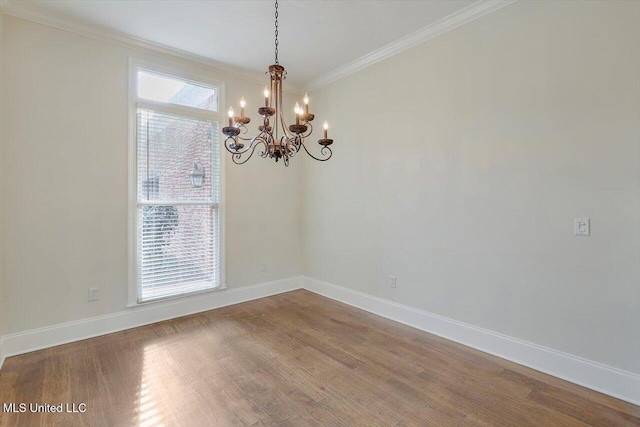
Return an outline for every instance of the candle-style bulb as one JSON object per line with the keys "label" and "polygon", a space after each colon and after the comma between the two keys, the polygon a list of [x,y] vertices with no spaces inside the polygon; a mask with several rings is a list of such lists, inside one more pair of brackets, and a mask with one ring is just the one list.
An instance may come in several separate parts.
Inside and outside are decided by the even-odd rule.
{"label": "candle-style bulb", "polygon": [[307,93],[305,93],[304,100],[304,110],[303,112],[307,114],[309,113],[309,98]]}
{"label": "candle-style bulb", "polygon": [[300,106],[298,102],[297,101],[294,107],[294,110],[295,114],[300,114],[301,110]]}
{"label": "candle-style bulb", "polygon": [[265,86],[264,92],[265,102],[265,107],[270,107],[269,90],[268,86]]}
{"label": "candle-style bulb", "polygon": [[324,126],[324,130],[328,130],[328,124],[325,120]]}
{"label": "candle-style bulb", "polygon": [[228,111],[228,126],[230,127],[234,126],[234,111],[232,107],[230,107]]}
{"label": "candle-style bulb", "polygon": [[240,105],[243,109],[246,105],[246,102],[244,98],[245,97],[242,97],[240,103]]}

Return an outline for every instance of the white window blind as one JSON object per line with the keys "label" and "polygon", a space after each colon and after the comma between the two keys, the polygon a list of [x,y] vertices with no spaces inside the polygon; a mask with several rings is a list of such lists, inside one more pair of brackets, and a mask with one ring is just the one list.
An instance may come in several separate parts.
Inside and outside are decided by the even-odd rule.
{"label": "white window blind", "polygon": [[[219,155],[217,150],[219,129],[216,121],[140,107],[137,110],[136,140],[137,159],[137,299],[139,303],[216,288],[220,286],[220,217],[219,213],[220,181]],[[194,188],[189,176],[197,162],[205,170],[205,178],[202,187]]]}

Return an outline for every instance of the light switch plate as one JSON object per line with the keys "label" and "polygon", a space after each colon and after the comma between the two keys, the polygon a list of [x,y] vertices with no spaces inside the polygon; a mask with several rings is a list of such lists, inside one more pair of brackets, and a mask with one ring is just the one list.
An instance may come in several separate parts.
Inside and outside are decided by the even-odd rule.
{"label": "light switch plate", "polygon": [[589,236],[590,234],[590,218],[580,217],[579,218],[575,218],[574,223],[574,229],[575,235],[580,236]]}

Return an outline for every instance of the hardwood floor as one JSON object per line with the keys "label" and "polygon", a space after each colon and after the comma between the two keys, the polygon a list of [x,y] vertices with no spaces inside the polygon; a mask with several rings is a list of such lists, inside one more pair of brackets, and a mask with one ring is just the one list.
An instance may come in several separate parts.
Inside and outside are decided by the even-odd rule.
{"label": "hardwood floor", "polygon": [[1,426],[263,426],[519,426],[640,426],[640,408],[624,402],[305,291],[301,290],[6,359],[0,374],[0,403],[87,403],[85,413],[3,413],[0,418]]}

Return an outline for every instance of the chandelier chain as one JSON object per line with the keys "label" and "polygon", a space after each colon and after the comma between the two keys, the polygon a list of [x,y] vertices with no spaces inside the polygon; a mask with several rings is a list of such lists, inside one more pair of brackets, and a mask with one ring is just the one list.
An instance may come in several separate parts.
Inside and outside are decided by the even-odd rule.
{"label": "chandelier chain", "polygon": [[278,0],[276,0],[275,3],[275,64],[279,64],[278,57]]}

